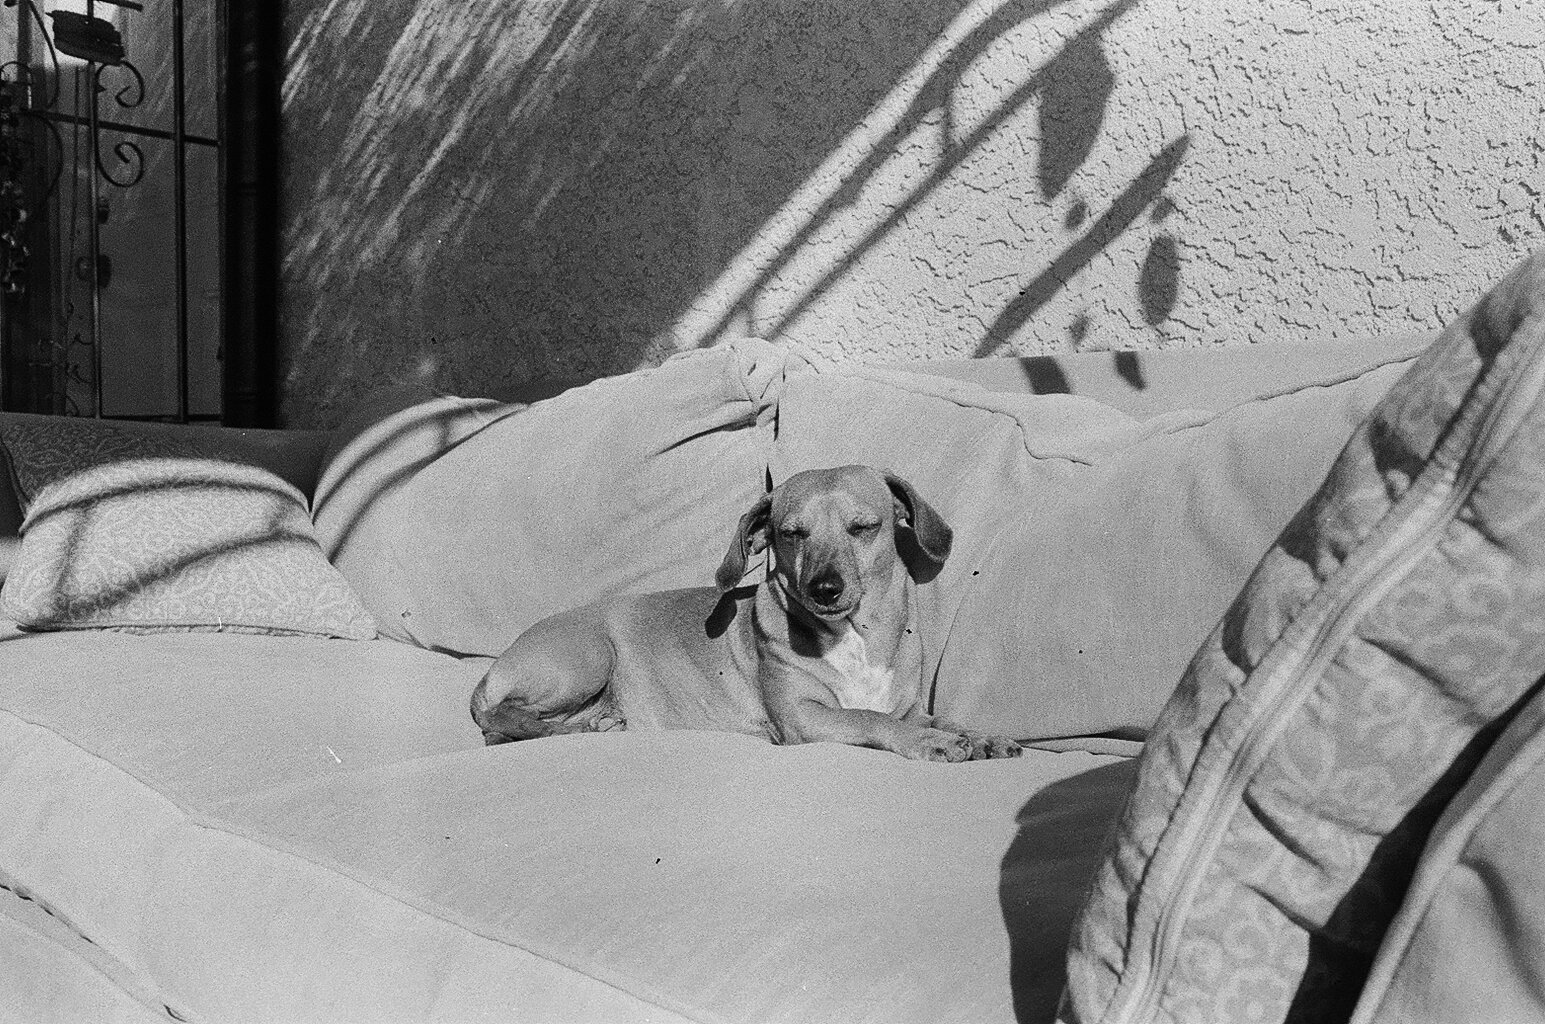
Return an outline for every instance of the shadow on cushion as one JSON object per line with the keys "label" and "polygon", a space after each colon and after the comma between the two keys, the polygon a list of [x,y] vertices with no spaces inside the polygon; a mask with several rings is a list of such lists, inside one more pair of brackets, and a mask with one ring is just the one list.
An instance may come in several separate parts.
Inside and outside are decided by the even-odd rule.
{"label": "shadow on cushion", "polygon": [[[1053,783],[1035,793],[1017,814],[1018,831],[1002,861],[998,896],[1010,944],[1010,980],[1016,1021],[1020,1024],[1048,1024],[1054,1019],[1065,976],[1065,942],[1084,900],[1110,826],[1119,812],[1137,771],[1137,759],[1108,764]],[[1067,884],[1083,870],[1082,884]]]}

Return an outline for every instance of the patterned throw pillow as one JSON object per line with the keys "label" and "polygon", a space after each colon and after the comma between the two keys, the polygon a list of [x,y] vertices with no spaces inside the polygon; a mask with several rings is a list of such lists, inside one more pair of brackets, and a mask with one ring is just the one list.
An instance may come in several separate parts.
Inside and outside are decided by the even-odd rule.
{"label": "patterned throw pillow", "polygon": [[373,620],[316,544],[303,492],[266,468],[216,458],[218,439],[190,430],[185,437],[124,431],[90,421],[28,419],[4,423],[0,436],[10,455],[17,489],[26,504],[21,546],[3,587],[3,613],[26,629],[223,630],[370,639],[376,635]]}
{"label": "patterned throw pillow", "polygon": [[1137,782],[1070,944],[1068,984],[1060,1019],[1071,1023],[1346,1020],[1434,822],[1508,720],[1545,674],[1545,252],[1519,267],[1424,353],[1356,431],[1318,492],[1291,521],[1190,666],[1147,741]]}

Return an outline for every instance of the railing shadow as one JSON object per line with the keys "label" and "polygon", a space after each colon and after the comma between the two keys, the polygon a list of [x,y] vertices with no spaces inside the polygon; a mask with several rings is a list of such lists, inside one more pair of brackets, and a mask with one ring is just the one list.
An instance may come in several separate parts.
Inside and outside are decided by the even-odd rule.
{"label": "railing shadow", "polygon": [[838,214],[851,207],[906,140],[933,116],[943,118],[946,148],[924,179],[899,200],[885,219],[858,238],[803,297],[774,318],[758,321],[758,333],[776,338],[793,326],[870,251],[891,232],[1021,108],[1039,95],[1044,98],[1041,120],[1043,142],[1038,159],[1038,177],[1045,197],[1057,195],[1091,152],[1113,82],[1098,42],[1099,36],[1140,0],[1119,0],[1072,38],[1059,54],[1017,88],[973,129],[956,137],[952,100],[970,66],[997,40],[1024,21],[1046,14],[1065,0],[1022,0],[1004,5],[968,33],[931,72],[905,110],[785,246],[708,331],[708,341],[716,340],[736,319],[752,315],[751,304]]}
{"label": "railing shadow", "polygon": [[313,521],[328,520],[328,527],[317,537],[325,555],[332,563],[346,550],[369,513],[369,509],[444,454],[507,417],[526,409],[526,403],[462,402],[447,406],[440,401],[455,397],[426,391],[421,400],[396,410],[365,427],[347,443],[340,445],[323,466],[311,509]]}
{"label": "railing shadow", "polygon": [[[990,325],[974,355],[987,356],[1007,346],[1012,335],[1031,320],[1074,276],[1084,269],[1147,210],[1156,203],[1182,163],[1189,148],[1189,135],[1183,135],[1165,147],[1081,236],[1052,261],[1047,268],[1026,284]],[[1173,308],[1178,284],[1178,256],[1167,255],[1174,252],[1174,242],[1162,236],[1154,242],[1146,261],[1164,269],[1152,272],[1153,282],[1139,289],[1145,311],[1151,322],[1162,322]]]}
{"label": "railing shadow", "polygon": [[[1114,0],[1085,22],[1035,71],[965,125],[957,109],[981,61],[1024,25],[1064,5],[1067,0],[1008,0],[998,5],[890,3],[859,8],[737,7],[700,0],[672,7],[601,0],[486,6],[379,6],[364,0],[320,0],[298,23],[289,54],[284,116],[309,132],[287,158],[294,187],[285,239],[286,333],[292,388],[285,419],[293,425],[330,425],[352,398],[415,366],[434,364],[451,392],[475,393],[554,376],[590,379],[655,363],[678,348],[715,343],[750,318],[751,332],[774,340],[795,331],[834,289],[1031,104],[1040,104],[1034,181],[1044,199],[1064,194],[1097,145],[1117,82],[1103,35],[1142,0]],[[1063,228],[1082,231],[986,326],[978,354],[997,353],[1076,274],[1148,211],[1156,223],[1173,208],[1162,195],[1190,146],[1185,135],[1163,147],[1104,214],[1078,204]],[[1163,234],[1135,273],[1147,322],[1162,323],[1177,302],[1181,250]],[[913,134],[926,125],[942,148],[917,180],[875,207],[865,191],[893,187],[892,164]],[[858,136],[867,140],[811,209],[807,193]],[[879,219],[833,244],[833,228],[857,204]],[[792,117],[781,106],[830,80],[820,107]],[[767,244],[762,234],[797,206],[793,235]],[[747,281],[729,269],[749,260],[758,268]],[[814,282],[790,287],[806,265],[814,266]]]}
{"label": "railing shadow", "polygon": [[[284,118],[305,131],[286,150],[289,219],[283,242],[287,360],[317,398],[290,402],[289,423],[319,426],[368,385],[429,359],[448,368],[450,388],[463,393],[556,375],[588,379],[635,368],[670,353],[659,337],[695,295],[720,252],[743,245],[882,97],[968,0],[867,5],[738,5],[706,0],[667,4],[621,0],[576,0],[490,5],[383,5],[367,0],[318,0],[295,24],[286,63]],[[825,82],[820,109],[799,117],[778,113],[785,93],[801,95]],[[716,193],[732,177],[743,185],[731,199]]]}
{"label": "railing shadow", "polygon": [[1048,1024],[1054,1019],[1066,976],[1065,955],[1068,936],[1084,901],[1108,833],[1126,799],[1136,775],[1137,759],[1104,765],[1054,783],[1035,793],[1017,816],[1019,831],[1003,858],[1000,873],[999,899],[1010,946],[1010,982],[1016,1019],[1021,1024]]}
{"label": "railing shadow", "polygon": [[[287,486],[237,482],[224,477],[189,474],[178,479],[151,484],[129,484],[91,493],[78,499],[52,504],[29,516],[25,529],[34,530],[64,517],[65,535],[58,560],[59,571],[51,586],[58,598],[54,603],[63,622],[78,621],[81,617],[109,614],[159,584],[231,554],[269,547],[311,543],[311,533],[287,521],[302,512],[299,505],[292,511],[283,506],[296,500],[296,493]],[[85,573],[88,566],[100,562],[101,550],[90,559],[82,555],[87,546],[103,542],[98,532],[104,520],[122,514],[112,507],[115,501],[158,493],[171,497],[191,497],[210,488],[269,499],[272,507],[243,532],[231,532],[228,523],[221,528],[219,542],[157,557],[113,559],[114,575],[104,580]]]}

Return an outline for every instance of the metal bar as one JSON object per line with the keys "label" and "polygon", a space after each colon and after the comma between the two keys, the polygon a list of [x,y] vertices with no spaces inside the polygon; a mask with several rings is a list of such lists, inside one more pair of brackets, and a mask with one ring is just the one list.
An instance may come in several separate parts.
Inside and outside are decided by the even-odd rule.
{"label": "metal bar", "polygon": [[[13,393],[19,390],[13,380],[21,360],[16,350],[23,335],[18,326],[16,312],[20,303],[10,296],[0,301],[0,408],[9,408],[16,399]],[[17,101],[20,109],[27,112],[32,106],[31,67],[31,25],[26,7],[18,6],[16,50],[18,70],[17,81]]]}
{"label": "metal bar", "polygon": [[[174,132],[145,126],[132,125],[100,117],[99,124],[103,130],[159,139],[165,141],[173,140]],[[77,125],[87,124],[86,120],[64,112],[39,110],[31,112],[36,116],[58,123]],[[185,139],[186,144],[218,148],[220,144],[218,139],[186,132]]]}
{"label": "metal bar", "polygon": [[221,420],[220,414],[190,414],[185,421],[178,420],[171,416],[159,414],[120,414],[111,418],[115,420],[152,423],[161,423],[178,422],[219,424]]}
{"label": "metal bar", "polygon": [[[90,325],[93,373],[93,417],[103,418],[103,396],[100,257],[100,185],[95,156],[99,137],[98,82],[99,64],[87,63],[84,76],[89,95],[89,141],[91,156],[88,173],[89,185],[88,233],[89,264],[88,269],[91,299],[91,321]],[[80,88],[81,76],[77,72],[77,88]],[[92,0],[88,0],[89,11]]]}
{"label": "metal bar", "polygon": [[223,163],[227,203],[225,219],[224,404],[228,426],[275,426],[278,420],[278,308],[280,304],[278,236],[278,163],[277,159],[281,22],[280,4],[228,2],[225,49],[227,63]]}
{"label": "metal bar", "polygon": [[217,251],[218,255],[217,363],[220,376],[219,404],[221,424],[226,423],[230,414],[227,394],[229,372],[225,365],[230,356],[230,310],[232,302],[230,263],[230,224],[231,196],[229,165],[224,141],[230,133],[230,89],[228,81],[232,65],[229,52],[230,17],[229,8],[231,0],[214,0],[214,23],[215,133],[220,143],[216,152]]}
{"label": "metal bar", "polygon": [[180,421],[187,422],[189,410],[189,320],[187,279],[188,269],[186,147],[184,21],[183,0],[174,0],[172,7],[173,27],[173,69],[174,83],[173,104],[175,279],[178,394],[178,416]]}
{"label": "metal bar", "polygon": [[24,6],[19,4],[17,10],[16,62],[18,66],[17,84],[20,91],[20,104],[22,109],[29,111],[33,108],[33,96],[31,66],[32,56],[31,21],[28,10]]}

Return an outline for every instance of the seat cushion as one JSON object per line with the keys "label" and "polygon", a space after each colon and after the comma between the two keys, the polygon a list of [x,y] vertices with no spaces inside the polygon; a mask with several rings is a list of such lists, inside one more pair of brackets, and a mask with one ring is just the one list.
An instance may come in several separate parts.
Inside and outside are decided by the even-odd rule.
{"label": "seat cushion", "polygon": [[1357,429],[1318,492],[1293,518],[1194,659],[1145,746],[1139,780],[1071,943],[1064,1021],[1341,1020],[1350,1012],[1436,818],[1545,671],[1545,298],[1545,253],[1524,263],[1440,336]]}
{"label": "seat cushion", "polygon": [[1023,759],[939,766],[831,743],[781,748],[751,737],[693,732],[578,735],[485,748],[465,709],[468,690],[487,660],[461,661],[385,641],[353,645],[297,637],[86,635],[0,639],[0,819],[0,881],[22,891],[112,959],[126,986],[188,1020],[467,1021],[516,1014],[542,1021],[963,1021],[1049,1018],[1062,980],[1062,949],[1104,837],[1132,779],[1130,759],[1079,751],[1030,751]]}

